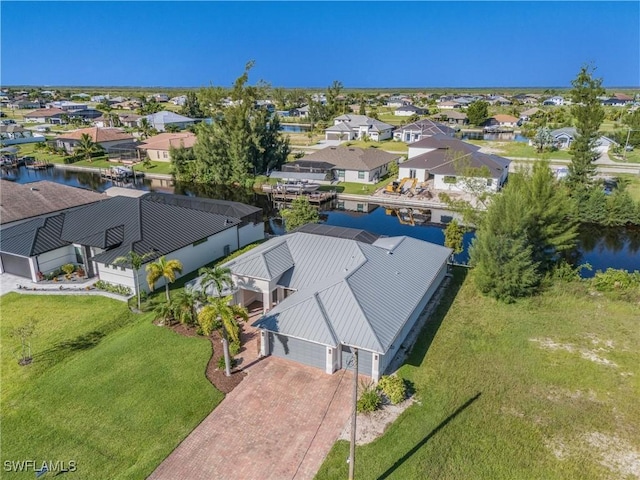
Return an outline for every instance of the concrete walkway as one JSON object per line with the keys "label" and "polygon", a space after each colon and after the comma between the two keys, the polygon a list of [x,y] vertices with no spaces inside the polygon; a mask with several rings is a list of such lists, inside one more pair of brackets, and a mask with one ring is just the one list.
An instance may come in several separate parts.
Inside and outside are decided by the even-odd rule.
{"label": "concrete walkway", "polygon": [[318,369],[274,357],[266,357],[247,369],[247,376],[181,444],[164,461],[149,478],[149,480],[175,480],[179,479],[200,480],[218,479],[241,480],[299,480],[312,479],[329,451],[350,418],[352,373],[342,370],[330,376]]}

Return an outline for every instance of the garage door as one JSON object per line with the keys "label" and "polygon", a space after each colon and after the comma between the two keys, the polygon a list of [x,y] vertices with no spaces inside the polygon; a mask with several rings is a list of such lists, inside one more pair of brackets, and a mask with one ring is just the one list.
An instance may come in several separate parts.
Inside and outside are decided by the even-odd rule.
{"label": "garage door", "polygon": [[2,264],[5,272],[19,276],[27,278],[31,278],[31,272],[28,258],[2,253],[1,256]]}
{"label": "garage door", "polygon": [[[327,133],[327,140],[340,140],[340,134],[332,133]],[[347,137],[347,136],[346,134],[341,138],[346,139]]]}
{"label": "garage door", "polygon": [[269,332],[269,348],[272,355],[292,360],[301,363],[323,369],[325,369],[326,361],[326,346],[270,332]]}
{"label": "garage door", "polygon": [[[358,350],[358,370],[359,374],[371,376],[372,374],[372,352],[362,350]],[[342,369],[353,370],[353,356],[352,349],[346,346],[342,346]]]}

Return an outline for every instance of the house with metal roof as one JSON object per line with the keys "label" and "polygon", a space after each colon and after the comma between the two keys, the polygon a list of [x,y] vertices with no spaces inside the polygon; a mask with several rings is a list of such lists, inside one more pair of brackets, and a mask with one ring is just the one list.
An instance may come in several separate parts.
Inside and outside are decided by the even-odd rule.
{"label": "house with metal roof", "polygon": [[[476,186],[481,185],[488,190],[496,191],[500,189],[507,179],[510,160],[499,156],[480,153],[479,147],[444,135],[434,135],[409,145],[408,160],[400,164],[399,173],[399,178],[416,178],[418,182],[425,182],[433,177],[433,189],[440,190],[463,192],[469,190],[469,186]],[[467,172],[478,172],[478,177],[468,177]]]}
{"label": "house with metal roof", "polygon": [[[3,227],[0,233],[2,240],[0,248],[1,271],[38,281],[41,274],[53,271],[68,263],[81,264],[88,277],[96,276],[109,283],[127,286],[135,291],[135,275],[130,265],[114,264],[115,260],[133,251],[141,255],[151,253],[145,264],[163,256],[181,261],[183,268],[182,275],[191,272],[250,243],[264,238],[264,226],[261,209],[238,203],[181,196],[150,193],[137,198],[121,196],[111,197],[88,205],[34,218],[15,225]],[[138,275],[144,279],[144,265]],[[147,285],[140,286],[147,291]],[[162,280],[157,286],[163,286]]]}
{"label": "house with metal roof", "polygon": [[393,126],[375,119],[363,115],[345,114],[339,116],[334,119],[334,125],[325,130],[326,140],[346,140],[363,139],[367,137],[374,141],[380,141],[392,138]]}
{"label": "house with metal roof", "polygon": [[387,174],[391,163],[397,163],[403,155],[395,154],[372,148],[365,149],[353,147],[328,147],[306,155],[300,159],[283,165],[283,171],[294,171],[324,173],[327,179],[334,180],[369,184],[376,183]]}
{"label": "house with metal roof", "polygon": [[[167,110],[145,116],[150,125],[159,132],[164,132],[167,126],[171,125],[176,127],[181,130],[182,130],[195,123],[196,123],[196,120]],[[138,123],[140,123],[139,119]]]}
{"label": "house with metal roof", "polygon": [[441,123],[428,119],[424,119],[397,128],[394,132],[393,136],[395,140],[397,140],[408,143],[412,143],[427,137],[439,134],[450,136],[455,136],[456,130]]}
{"label": "house with metal roof", "polygon": [[[231,270],[235,286],[234,303],[246,306],[261,302],[264,314],[252,325],[260,329],[262,356],[273,355],[322,369],[329,374],[341,369],[350,368],[354,348],[359,350],[359,372],[377,381],[387,370],[405,338],[446,276],[451,249],[409,237],[382,237],[362,230],[322,225],[307,225],[289,234],[274,238],[223,265]],[[188,283],[188,288],[201,289],[200,278]]]}

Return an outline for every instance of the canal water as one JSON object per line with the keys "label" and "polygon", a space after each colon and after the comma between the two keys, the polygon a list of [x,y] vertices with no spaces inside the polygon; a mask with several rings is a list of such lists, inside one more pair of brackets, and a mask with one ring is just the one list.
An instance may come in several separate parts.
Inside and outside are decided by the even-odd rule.
{"label": "canal water", "polygon": [[311,130],[310,126],[306,125],[286,124],[281,124],[280,127],[280,131],[291,133],[305,133]]}
{"label": "canal water", "polygon": [[509,132],[495,133],[473,132],[465,132],[458,135],[461,140],[475,140],[498,141],[513,141],[517,142],[528,143],[529,140],[530,139],[518,133]]}
{"label": "canal water", "polygon": [[[321,212],[321,222],[331,225],[363,229],[380,235],[395,236],[404,235],[439,244],[444,244],[444,227],[441,222],[447,222],[451,217],[446,211],[432,209],[419,211],[407,209],[392,209],[372,204],[360,204],[356,202],[340,202],[332,205],[326,205]],[[640,228],[607,228],[599,226],[583,226],[580,233],[579,244],[575,257],[577,264],[589,263],[593,267],[592,271],[582,271],[585,277],[593,276],[596,270],[604,270],[608,267],[640,271]],[[170,187],[166,183],[146,180],[138,183],[135,188],[187,195],[230,200],[254,205],[262,208],[265,215],[267,232],[274,235],[284,234],[284,227],[279,215],[278,205],[271,202],[265,194],[249,189],[234,188],[223,186],[178,184]],[[22,168],[3,172],[2,177],[21,183],[28,183],[43,179],[102,192],[115,184],[104,180],[96,174],[70,171],[52,168],[44,171],[33,171]],[[475,234],[470,232],[464,235],[464,251],[454,259],[459,263],[468,263],[468,248]]]}

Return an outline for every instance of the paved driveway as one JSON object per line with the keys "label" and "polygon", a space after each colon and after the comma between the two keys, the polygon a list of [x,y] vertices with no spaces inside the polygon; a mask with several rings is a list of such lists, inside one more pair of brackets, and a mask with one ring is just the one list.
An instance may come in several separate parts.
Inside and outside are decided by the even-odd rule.
{"label": "paved driveway", "polygon": [[163,479],[170,480],[182,479],[197,480],[211,479],[238,480],[294,480],[312,479],[338,436],[350,418],[351,373],[342,371],[328,375],[317,369],[268,356],[247,369],[247,376],[223,401],[164,461],[148,479],[153,480]]}

